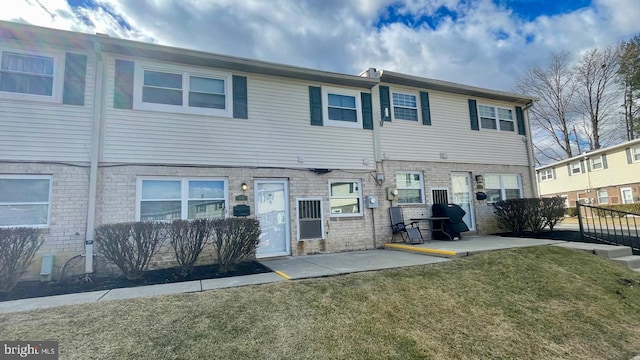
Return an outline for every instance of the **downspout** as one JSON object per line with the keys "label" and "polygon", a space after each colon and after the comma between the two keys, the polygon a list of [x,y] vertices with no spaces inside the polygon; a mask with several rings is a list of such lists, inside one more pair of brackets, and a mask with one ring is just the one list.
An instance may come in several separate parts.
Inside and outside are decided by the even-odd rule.
{"label": "downspout", "polygon": [[525,119],[525,124],[527,132],[525,139],[525,144],[527,151],[528,160],[529,166],[529,174],[532,193],[532,197],[537,198],[539,194],[535,171],[535,162],[533,152],[533,148],[531,132],[531,128],[529,120],[528,111],[535,103],[531,100],[523,109],[523,115]]}
{"label": "downspout", "polygon": [[94,252],[93,245],[94,241],[95,225],[98,171],[98,165],[100,150],[100,131],[102,120],[102,111],[104,98],[103,94],[104,64],[100,42],[94,42],[94,50],[96,57],[96,62],[93,95],[94,101],[93,116],[91,158],[89,180],[89,187],[85,244],[85,274],[89,274],[93,273],[93,256]]}

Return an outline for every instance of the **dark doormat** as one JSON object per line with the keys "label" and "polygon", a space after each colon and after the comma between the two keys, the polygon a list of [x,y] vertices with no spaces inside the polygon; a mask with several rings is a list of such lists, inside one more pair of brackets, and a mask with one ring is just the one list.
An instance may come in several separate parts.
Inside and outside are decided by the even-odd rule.
{"label": "dark doormat", "polygon": [[178,268],[159,269],[145,272],[143,279],[132,281],[128,280],[124,277],[93,277],[91,282],[84,282],[80,278],[75,282],[66,284],[54,282],[28,281],[20,282],[9,292],[0,292],[0,301],[6,301],[20,299],[77,293],[105,290],[116,288],[122,288],[170,283],[248,275],[272,272],[272,270],[255,261],[251,261],[238,264],[229,271],[225,272],[220,272],[217,264],[197,266],[189,277],[180,277]]}

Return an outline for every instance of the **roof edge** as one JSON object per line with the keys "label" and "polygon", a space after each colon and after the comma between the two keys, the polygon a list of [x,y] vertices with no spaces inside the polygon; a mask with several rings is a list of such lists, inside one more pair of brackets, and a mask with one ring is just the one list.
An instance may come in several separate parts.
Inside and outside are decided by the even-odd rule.
{"label": "roof edge", "polygon": [[565,159],[535,168],[536,171],[552,168],[556,166],[572,162],[578,160],[582,160],[589,157],[593,155],[597,155],[605,153],[614,150],[627,147],[627,146],[640,145],[640,139],[636,139],[628,141],[622,143],[599,149],[590,151]]}

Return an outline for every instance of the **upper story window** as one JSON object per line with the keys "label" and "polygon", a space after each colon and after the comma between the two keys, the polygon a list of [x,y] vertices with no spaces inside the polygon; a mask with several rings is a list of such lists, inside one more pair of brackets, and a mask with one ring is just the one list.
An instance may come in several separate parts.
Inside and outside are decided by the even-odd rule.
{"label": "upper story window", "polygon": [[422,174],[418,172],[408,172],[406,173],[396,173],[396,186],[398,190],[398,203],[403,204],[424,204],[424,184],[422,180]]}
{"label": "upper story window", "polygon": [[51,176],[4,175],[0,177],[0,227],[24,226],[33,227],[47,227],[49,223],[51,188]]}
{"label": "upper story window", "polygon": [[570,165],[570,169],[571,175],[575,175],[583,173],[582,172],[582,166],[580,162],[578,161],[574,162],[573,161]]}
{"label": "upper story window", "polygon": [[329,181],[330,193],[330,199],[331,217],[350,216],[362,216],[362,199],[361,185],[360,181],[342,181],[342,180]]}
{"label": "upper story window", "polygon": [[633,161],[636,162],[640,161],[640,146],[638,146],[633,148],[632,147],[632,151]]}
{"label": "upper story window", "polygon": [[345,127],[362,128],[362,123],[360,97],[360,92],[344,89],[322,87],[323,105],[323,116],[326,120],[326,125]]}
{"label": "upper story window", "polygon": [[134,107],[138,109],[156,111],[179,112],[204,115],[231,117],[233,112],[231,99],[231,74],[217,71],[186,68],[177,66],[143,63],[137,63],[134,84]]}
{"label": "upper story window", "polygon": [[554,180],[554,174],[553,169],[543,169],[545,170],[540,170],[539,174],[540,178],[540,181]]}
{"label": "upper story window", "polygon": [[417,96],[413,94],[392,92],[393,110],[393,118],[394,120],[398,119],[414,121],[418,121],[418,115]]}
{"label": "upper story window", "polygon": [[513,110],[511,109],[490,106],[482,105],[478,105],[481,127],[487,129],[492,129],[506,131],[515,131],[515,127],[513,115]]}
{"label": "upper story window", "polygon": [[591,163],[591,167],[594,171],[595,170],[603,169],[603,161],[602,156],[598,156],[590,159]]}
{"label": "upper story window", "polygon": [[138,196],[137,219],[141,221],[155,221],[179,219],[222,218],[226,216],[227,202],[227,182],[223,179],[144,179],[138,180]]}
{"label": "upper story window", "polygon": [[56,100],[60,91],[57,89],[58,84],[62,82],[62,74],[59,73],[58,66],[58,60],[59,56],[52,54],[33,52],[14,51],[6,49],[0,51],[0,91],[6,96],[11,96],[25,98],[31,98],[43,100]]}

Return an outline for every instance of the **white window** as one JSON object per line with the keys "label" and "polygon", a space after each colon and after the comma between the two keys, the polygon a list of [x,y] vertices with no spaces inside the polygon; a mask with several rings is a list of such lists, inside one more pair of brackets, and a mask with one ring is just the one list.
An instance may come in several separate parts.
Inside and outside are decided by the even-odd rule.
{"label": "white window", "polygon": [[636,162],[640,161],[640,146],[632,148],[633,161]]}
{"label": "white window", "polygon": [[418,172],[405,172],[396,174],[396,185],[398,192],[398,203],[403,204],[424,204],[424,184],[422,178],[422,174]]}
{"label": "white window", "polygon": [[361,105],[360,96],[359,92],[346,89],[334,88],[323,87],[322,86],[323,104],[323,118],[326,119],[326,125],[343,127],[362,128]]}
{"label": "white window", "polygon": [[484,176],[485,184],[485,188],[487,196],[487,201],[490,203],[505,200],[522,198],[522,186],[520,176],[516,174],[505,174],[501,175],[495,174],[488,174]]}
{"label": "white window", "polygon": [[598,156],[590,159],[591,163],[591,166],[592,170],[598,170],[603,168],[603,161],[602,156]]}
{"label": "white window", "polygon": [[152,179],[140,178],[138,182],[138,202],[136,219],[142,221],[157,221],[179,219],[218,218],[222,218],[227,216],[228,191],[227,186],[227,181],[223,179],[178,179],[172,178],[162,179],[156,178]]}
{"label": "white window", "polygon": [[162,64],[142,63],[136,62],[136,66],[134,82],[134,105],[136,109],[156,111],[177,112],[204,115],[232,117],[231,84],[231,74],[217,71],[196,69]]}
{"label": "white window", "polygon": [[601,190],[599,190],[597,191],[598,203],[601,204],[608,204],[609,200],[608,199],[608,191],[605,189]]}
{"label": "white window", "polygon": [[13,227],[17,226],[40,227],[49,227],[51,188],[51,176],[0,175],[0,227]]}
{"label": "white window", "polygon": [[545,169],[539,171],[540,181],[542,181],[553,180],[554,178],[553,169]]}
{"label": "white window", "polygon": [[403,120],[418,121],[418,113],[417,96],[414,94],[404,93],[400,93],[392,92],[393,110],[393,119],[395,120],[399,119]]}
{"label": "white window", "polygon": [[61,91],[62,75],[59,64],[61,55],[50,53],[31,52],[20,50],[5,49],[0,51],[0,92],[4,97],[21,98],[53,101],[57,101]]}
{"label": "white window", "polygon": [[515,132],[515,126],[513,116],[513,110],[511,109],[489,106],[483,105],[479,105],[479,111],[481,127],[487,129],[491,129]]}
{"label": "white window", "polygon": [[570,167],[571,175],[575,175],[583,173],[582,172],[582,166],[580,162],[578,161],[570,163]]}
{"label": "white window", "polygon": [[360,181],[354,181],[334,180],[329,182],[331,217],[358,216],[362,216],[362,200],[361,185]]}
{"label": "white window", "polygon": [[630,204],[634,203],[633,190],[632,188],[628,187],[620,189],[621,193],[622,201],[623,204]]}
{"label": "white window", "polygon": [[568,198],[568,195],[564,194],[565,195],[560,195],[560,196],[563,200],[565,208],[569,208],[570,206]]}

